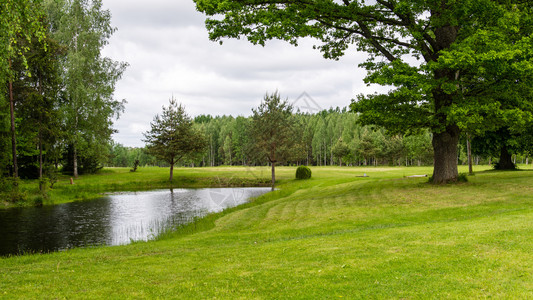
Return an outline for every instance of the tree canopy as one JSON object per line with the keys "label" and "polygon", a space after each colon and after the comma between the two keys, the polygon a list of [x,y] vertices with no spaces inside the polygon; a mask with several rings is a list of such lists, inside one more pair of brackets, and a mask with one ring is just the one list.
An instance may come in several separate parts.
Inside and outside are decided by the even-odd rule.
{"label": "tree canopy", "polygon": [[202,134],[193,127],[192,119],[186,113],[184,107],[173,98],[170,98],[168,107],[163,107],[162,115],[156,115],[151,123],[151,130],[144,133],[146,143],[148,152],[158,158],[167,162],[170,166],[170,175],[169,180],[172,181],[173,177],[173,165],[186,156],[202,151],[205,146],[205,140]]}
{"label": "tree canopy", "polygon": [[[529,7],[517,1],[503,1],[479,0],[457,1],[380,0],[372,1],[331,0],[309,1],[275,0],[195,0],[198,10],[208,15],[206,25],[211,39],[222,42],[222,38],[237,38],[246,37],[251,43],[263,45],[270,39],[281,39],[297,45],[300,37],[312,37],[321,42],[316,47],[321,50],[326,58],[338,59],[353,43],[357,50],[368,53],[368,60],[360,65],[369,71],[366,82],[392,87],[389,93],[361,96],[352,105],[352,109],[362,114],[360,120],[366,124],[380,124],[391,130],[406,132],[428,127],[433,132],[434,166],[433,180],[437,183],[457,181],[457,148],[461,131],[466,124],[479,123],[481,127],[493,122],[489,116],[480,122],[476,112],[487,98],[479,97],[465,97],[461,83],[465,80],[482,77],[485,63],[492,62],[491,58],[509,62],[520,56],[524,78],[531,73],[531,58],[525,46],[531,44],[528,16]],[[485,60],[473,62],[482,69],[459,67],[456,63],[472,63],[477,51],[486,53]],[[491,32],[501,34],[496,41],[489,43],[484,47],[476,40]],[[480,108],[494,107],[498,105],[490,102]],[[506,38],[510,32],[514,42]],[[521,53],[512,44],[526,52]]]}
{"label": "tree canopy", "polygon": [[109,11],[102,9],[102,0],[71,0],[48,3],[56,13],[54,23],[56,27],[53,35],[68,51],[65,59],[61,61],[64,86],[64,103],[60,109],[64,122],[64,131],[70,148],[73,176],[78,176],[78,157],[82,158],[81,162],[90,158],[101,160],[106,151],[106,146],[114,132],[112,128],[113,118],[118,116],[124,109],[125,100],[119,101],[114,98],[115,85],[127,67],[127,63],[118,62],[101,55],[101,51],[116,29],[111,26],[111,15]]}
{"label": "tree canopy", "polygon": [[252,117],[251,132],[255,153],[260,158],[266,158],[271,165],[272,171],[272,189],[275,185],[275,167],[276,163],[281,162],[289,158],[294,147],[296,139],[294,138],[295,134],[295,124],[292,115],[292,107],[286,100],[282,101],[278,92],[270,95],[266,94],[258,109],[252,109],[253,113]]}
{"label": "tree canopy", "polygon": [[[102,0],[7,0],[0,3],[0,177],[11,176],[25,178],[41,178],[43,184],[46,177],[52,178],[60,166],[64,172],[75,171],[73,163],[79,156],[78,165],[79,172],[98,170],[107,159],[108,145],[111,139],[113,120],[122,111],[124,102],[115,100],[113,94],[117,80],[121,77],[126,64],[103,57],[100,52],[115,29],[110,24],[110,12],[102,8]],[[0,192],[4,188],[0,182]]]}

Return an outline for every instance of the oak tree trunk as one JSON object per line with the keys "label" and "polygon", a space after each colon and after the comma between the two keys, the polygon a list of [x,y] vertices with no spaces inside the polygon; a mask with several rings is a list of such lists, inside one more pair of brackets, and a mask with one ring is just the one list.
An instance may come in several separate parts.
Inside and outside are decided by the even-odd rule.
{"label": "oak tree trunk", "polygon": [[433,138],[432,143],[434,151],[434,161],[433,182],[438,184],[445,183],[456,182],[458,177],[457,160],[457,149],[459,138],[459,128],[453,125],[451,126],[447,126],[445,131],[440,133],[433,133]]}
{"label": "oak tree trunk", "polygon": [[513,164],[512,157],[508,150],[506,146],[502,146],[500,154],[500,159],[498,163],[498,169],[503,170],[513,170],[515,169],[515,165]]}
{"label": "oak tree trunk", "polygon": [[[432,143],[434,151],[434,163],[433,182],[439,184],[443,183],[456,182],[458,175],[457,163],[458,155],[457,146],[458,146],[460,130],[458,126],[454,124],[449,124],[447,118],[447,110],[453,103],[454,95],[447,93],[440,87],[436,87],[432,93],[436,118],[438,125],[433,131],[433,136]],[[436,45],[434,50],[439,51],[450,48],[457,38],[458,30],[458,26],[446,25],[434,29]],[[433,71],[435,81],[452,82],[458,79],[459,73],[448,69],[441,69]],[[435,11],[431,13],[436,17],[440,17],[441,12]],[[433,58],[434,60],[439,58],[437,53],[437,58]],[[444,9],[445,4],[442,4]]]}

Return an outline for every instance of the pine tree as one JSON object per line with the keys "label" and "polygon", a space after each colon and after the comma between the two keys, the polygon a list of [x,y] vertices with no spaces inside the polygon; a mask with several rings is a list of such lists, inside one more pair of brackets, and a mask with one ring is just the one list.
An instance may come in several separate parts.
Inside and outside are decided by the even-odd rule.
{"label": "pine tree", "polygon": [[151,130],[144,134],[148,152],[160,159],[165,161],[170,164],[170,175],[169,180],[173,181],[173,173],[174,165],[186,156],[198,152],[203,151],[206,145],[204,136],[193,128],[193,124],[191,119],[186,113],[184,107],[171,97],[168,108],[163,106],[163,112],[161,116],[156,115],[153,122],[151,122]]}
{"label": "pine tree", "polygon": [[267,159],[271,165],[272,177],[272,189],[274,189],[275,183],[275,167],[276,163],[283,161],[289,157],[291,153],[291,149],[294,145],[294,133],[293,135],[294,124],[292,116],[292,106],[286,101],[281,101],[280,96],[277,92],[271,95],[265,95],[264,99],[260,106],[256,109],[252,109],[253,113],[251,129],[251,133],[254,143],[256,149],[255,153],[259,156]]}

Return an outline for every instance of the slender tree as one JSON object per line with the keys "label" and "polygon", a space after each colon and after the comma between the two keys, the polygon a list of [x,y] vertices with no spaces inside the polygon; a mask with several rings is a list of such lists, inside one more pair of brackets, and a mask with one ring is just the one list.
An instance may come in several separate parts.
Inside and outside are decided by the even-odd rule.
{"label": "slender tree", "polygon": [[256,151],[254,151],[258,157],[266,158],[271,165],[272,190],[275,186],[275,167],[278,162],[282,162],[291,155],[291,149],[294,145],[294,124],[292,116],[292,107],[286,100],[282,101],[278,92],[271,95],[266,94],[260,106],[256,109],[252,109],[253,115],[252,114],[251,135]]}
{"label": "slender tree", "polygon": [[44,28],[41,22],[42,10],[41,12],[40,1],[24,0],[4,0],[0,5],[0,80],[2,84],[8,83],[9,102],[10,112],[10,120],[12,163],[13,176],[18,178],[18,169],[16,143],[15,114],[14,110],[15,102],[13,95],[13,75],[11,71],[13,58],[21,57],[25,66],[27,66],[24,54],[29,49],[26,47],[22,47],[17,42],[21,37],[29,42],[34,36],[41,40],[44,38]]}
{"label": "slender tree", "polygon": [[192,154],[203,151],[206,145],[204,136],[193,128],[193,124],[191,119],[186,113],[184,107],[171,97],[168,108],[163,106],[162,116],[156,115],[151,123],[151,130],[144,134],[148,152],[158,158],[167,162],[170,166],[170,175],[169,180],[173,181],[173,173],[174,165],[186,156]]}
{"label": "slender tree", "polygon": [[65,100],[61,107],[64,129],[72,155],[72,173],[77,178],[79,171],[79,157],[89,158],[97,163],[104,160],[107,149],[107,145],[113,132],[112,126],[114,117],[118,117],[124,108],[125,100],[119,101],[114,99],[115,84],[121,77],[128,63],[118,62],[101,56],[101,51],[116,30],[111,25],[111,15],[109,11],[102,9],[102,0],[68,0],[55,2],[50,0],[48,10],[55,13],[51,16],[56,27],[53,34],[60,44],[67,48],[67,54],[62,63]]}

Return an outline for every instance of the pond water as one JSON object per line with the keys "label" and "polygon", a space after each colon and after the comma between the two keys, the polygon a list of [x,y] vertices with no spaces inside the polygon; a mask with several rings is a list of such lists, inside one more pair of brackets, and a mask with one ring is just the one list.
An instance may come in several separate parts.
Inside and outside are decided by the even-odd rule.
{"label": "pond water", "polygon": [[121,245],[140,240],[149,240],[177,225],[188,223],[199,217],[247,202],[251,197],[255,197],[270,191],[270,188],[211,188],[207,189],[179,189],[121,193],[111,194],[95,200],[69,203],[52,206],[22,208],[0,209],[0,255],[56,251],[70,248],[100,245]]}

